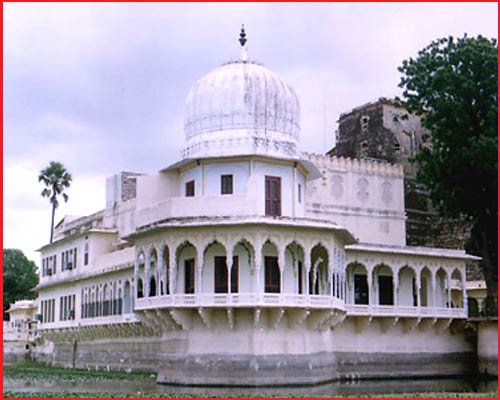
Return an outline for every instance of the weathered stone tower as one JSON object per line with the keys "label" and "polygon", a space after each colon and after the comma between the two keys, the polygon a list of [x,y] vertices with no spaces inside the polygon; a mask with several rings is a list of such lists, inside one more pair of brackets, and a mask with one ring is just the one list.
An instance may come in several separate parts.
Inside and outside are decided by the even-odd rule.
{"label": "weathered stone tower", "polygon": [[[470,224],[463,220],[453,220],[441,217],[432,206],[424,189],[416,181],[417,166],[410,160],[420,150],[425,147],[432,147],[430,134],[422,125],[420,117],[395,104],[392,100],[380,97],[377,101],[365,104],[340,115],[338,122],[339,126],[336,135],[336,146],[326,154],[354,158],[383,160],[404,165],[405,178],[406,241],[407,245],[450,248],[463,248],[470,229]],[[482,275],[478,268],[468,268],[468,280],[482,279]]]}

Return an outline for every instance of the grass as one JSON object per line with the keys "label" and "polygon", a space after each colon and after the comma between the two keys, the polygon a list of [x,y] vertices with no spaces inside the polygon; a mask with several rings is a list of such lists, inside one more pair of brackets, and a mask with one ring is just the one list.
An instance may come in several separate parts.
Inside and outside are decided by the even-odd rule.
{"label": "grass", "polygon": [[31,362],[25,362],[4,366],[3,373],[4,380],[6,379],[21,380],[31,382],[41,381],[46,382],[59,382],[63,381],[74,382],[89,382],[113,380],[139,381],[146,382],[156,382],[156,374],[152,373],[138,372],[131,372],[95,370],[72,369],[50,366],[43,364]]}

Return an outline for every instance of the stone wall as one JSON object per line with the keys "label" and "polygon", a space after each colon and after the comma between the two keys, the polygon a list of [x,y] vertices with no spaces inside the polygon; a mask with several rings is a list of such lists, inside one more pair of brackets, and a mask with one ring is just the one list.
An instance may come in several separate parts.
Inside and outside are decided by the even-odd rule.
{"label": "stone wall", "polygon": [[[341,115],[339,121],[336,146],[326,154],[346,157],[384,160],[402,165],[405,173],[405,183],[406,245],[414,246],[437,247],[455,249],[463,249],[472,227],[470,222],[462,218],[454,219],[443,217],[433,208],[430,200],[424,188],[415,181],[416,167],[409,159],[422,147],[428,146],[430,142],[430,137],[425,129],[421,125],[419,117],[409,113],[402,108],[396,106],[390,99],[381,98],[374,102],[363,105]],[[478,263],[467,263],[467,280],[483,280],[484,276]]]}

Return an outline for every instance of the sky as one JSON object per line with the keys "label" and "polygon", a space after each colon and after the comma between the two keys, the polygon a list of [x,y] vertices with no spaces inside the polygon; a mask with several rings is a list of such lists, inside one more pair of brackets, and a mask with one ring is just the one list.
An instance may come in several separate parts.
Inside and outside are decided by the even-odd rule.
{"label": "sky", "polygon": [[4,77],[3,232],[4,248],[20,248],[35,264],[40,265],[38,249],[49,241],[51,211],[48,199],[39,196],[44,187],[37,179],[39,172],[53,160],[62,162],[73,176],[68,203],[62,203],[56,212],[56,222],[66,215],[86,215],[103,209],[105,204],[105,178],[124,170],[153,174],[179,159],[184,140],[183,108],[186,95],[197,80],[223,63],[239,56],[238,38],[241,24],[245,24],[249,59],[261,62],[294,88],[301,103],[301,149],[308,152],[324,153],[334,146],[336,122],[341,113],[381,97],[391,98],[400,94],[398,66],[438,37],[475,35],[498,38],[498,3],[4,3],[4,40],[3,69]]}

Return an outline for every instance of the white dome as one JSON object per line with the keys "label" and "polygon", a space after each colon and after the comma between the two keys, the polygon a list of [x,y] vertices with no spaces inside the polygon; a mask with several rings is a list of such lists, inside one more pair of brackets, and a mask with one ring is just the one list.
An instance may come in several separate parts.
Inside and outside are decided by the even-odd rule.
{"label": "white dome", "polygon": [[183,151],[183,158],[235,155],[242,154],[259,154],[290,158],[298,155],[298,143],[300,127],[300,112],[298,99],[293,89],[265,67],[254,62],[234,61],[221,66],[200,79],[193,87],[187,96],[185,108],[185,125],[186,145]]}

